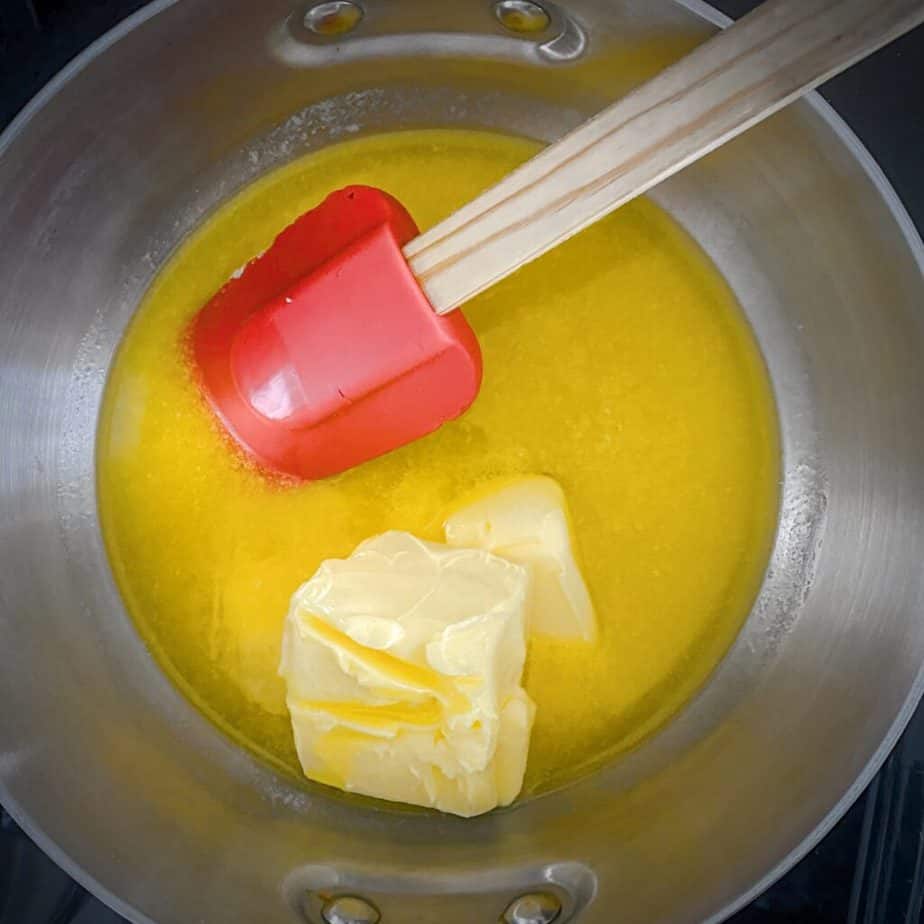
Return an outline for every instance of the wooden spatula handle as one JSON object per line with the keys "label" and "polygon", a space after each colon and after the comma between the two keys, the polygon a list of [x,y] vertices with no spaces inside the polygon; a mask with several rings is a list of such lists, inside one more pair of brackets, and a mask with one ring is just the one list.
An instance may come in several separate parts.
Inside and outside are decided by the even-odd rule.
{"label": "wooden spatula handle", "polygon": [[924,21],[924,0],[768,0],[757,9],[554,144],[435,227],[408,243],[403,252],[437,313],[444,314],[621,205],[724,143],[827,79]]}

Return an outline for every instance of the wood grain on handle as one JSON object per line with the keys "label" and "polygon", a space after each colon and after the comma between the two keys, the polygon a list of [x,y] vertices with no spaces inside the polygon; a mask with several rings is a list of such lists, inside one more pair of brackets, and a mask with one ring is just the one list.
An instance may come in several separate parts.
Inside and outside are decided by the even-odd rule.
{"label": "wood grain on handle", "polygon": [[454,214],[406,245],[403,253],[437,313],[444,314],[621,205],[676,172],[924,20],[924,0],[768,0],[753,12],[548,148]]}

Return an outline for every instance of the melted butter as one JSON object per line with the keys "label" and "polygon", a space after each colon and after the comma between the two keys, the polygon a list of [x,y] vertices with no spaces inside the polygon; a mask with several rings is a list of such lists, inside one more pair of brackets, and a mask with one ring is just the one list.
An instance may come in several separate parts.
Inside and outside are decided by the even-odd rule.
{"label": "melted butter", "polygon": [[346,726],[360,726],[365,729],[374,729],[385,733],[392,732],[396,727],[405,726],[436,727],[439,723],[442,712],[440,705],[434,699],[419,703],[397,703],[390,705],[382,705],[368,706],[360,704],[335,701],[296,701],[297,708],[319,712]]}
{"label": "melted butter", "polygon": [[754,598],[767,560],[776,517],[778,464],[775,412],[762,361],[730,291],[694,243],[653,203],[639,199],[478,298],[465,309],[483,347],[486,377],[477,403],[463,418],[415,444],[333,479],[293,488],[268,481],[231,453],[191,381],[179,344],[187,321],[236,268],[269,245],[279,230],[334,189],[353,182],[381,186],[403,201],[424,229],[536,152],[531,142],[491,134],[451,131],[414,131],[351,141],[300,160],[247,188],[186,241],[158,277],[130,327],[110,374],[98,442],[99,495],[104,532],[114,572],[130,612],[153,654],[187,695],[226,732],[279,768],[301,778],[278,667],[281,635],[291,593],[328,557],[345,557],[367,536],[398,528],[438,542],[443,515],[458,497],[492,479],[536,472],[553,476],[565,490],[600,628],[599,643],[538,638],[530,646],[524,685],[538,706],[524,792],[552,789],[632,746],[674,714],[705,680],[734,638]]}
{"label": "melted butter", "polygon": [[[309,614],[304,623],[317,638],[363,665],[366,670],[384,679],[445,702],[452,710],[463,711],[469,706],[467,699],[437,671],[427,667],[413,664],[382,651],[377,651],[356,642],[348,635],[315,616]],[[466,678],[454,678],[458,683]],[[344,710],[351,707],[344,703]]]}

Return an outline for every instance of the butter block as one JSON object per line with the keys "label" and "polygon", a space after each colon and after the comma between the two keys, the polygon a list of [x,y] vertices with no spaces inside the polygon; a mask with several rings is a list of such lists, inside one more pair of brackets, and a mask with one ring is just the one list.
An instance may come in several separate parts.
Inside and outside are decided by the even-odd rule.
{"label": "butter block", "polygon": [[528,631],[566,638],[577,638],[592,642],[596,638],[597,626],[593,604],[577,562],[566,500],[558,483],[548,476],[525,476],[478,492],[473,498],[460,504],[444,522],[446,542],[453,547],[479,548],[529,568],[532,577],[528,603]]}
{"label": "butter block", "polygon": [[407,533],[392,531],[363,542],[347,560],[327,560],[293,596],[285,625],[280,672],[287,685],[287,699],[300,763],[308,778],[354,792],[471,817],[512,801],[522,786],[535,707],[521,684],[526,651],[525,606],[530,578],[525,568],[481,549],[459,549],[423,541]]}

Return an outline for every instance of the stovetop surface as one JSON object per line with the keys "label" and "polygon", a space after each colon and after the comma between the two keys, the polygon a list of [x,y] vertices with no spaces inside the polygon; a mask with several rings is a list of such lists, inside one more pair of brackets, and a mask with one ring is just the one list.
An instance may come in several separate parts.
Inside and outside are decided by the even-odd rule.
{"label": "stovetop surface", "polygon": [[[921,708],[874,782],[828,835],[809,855],[758,899],[731,919],[734,924],[924,924],[924,712]],[[923,27],[829,83],[823,92],[866,144],[892,182],[919,229],[924,229],[924,31]],[[0,128],[4,127],[29,98],[79,51],[123,18],[144,5],[143,0],[0,0]],[[0,924],[124,924],[123,919],[86,892],[45,856],[0,807]],[[757,5],[753,0],[720,0],[714,4],[736,18]]]}

